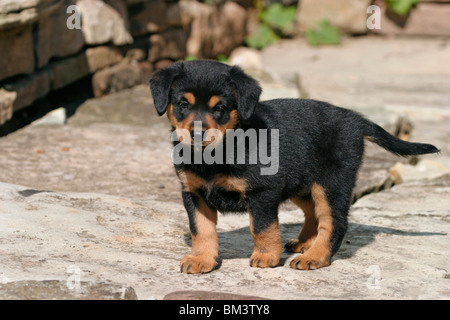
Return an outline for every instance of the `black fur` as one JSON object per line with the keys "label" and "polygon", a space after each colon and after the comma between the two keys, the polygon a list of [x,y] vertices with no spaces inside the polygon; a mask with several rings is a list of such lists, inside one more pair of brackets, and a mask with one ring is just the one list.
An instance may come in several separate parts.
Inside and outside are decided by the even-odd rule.
{"label": "black fur", "polygon": [[[383,129],[355,112],[318,101],[302,99],[278,99],[259,102],[261,89],[257,82],[248,76],[239,67],[232,67],[213,61],[193,61],[177,63],[155,74],[150,83],[156,109],[160,115],[164,113],[170,103],[174,106],[174,116],[179,122],[187,118],[189,114],[194,113],[197,120],[205,119],[205,115],[209,115],[219,126],[228,123],[233,109],[238,111],[239,119],[233,124],[233,128],[252,129],[279,129],[279,171],[273,175],[261,175],[260,169],[265,166],[260,162],[256,164],[182,164],[174,165],[177,173],[189,172],[203,181],[210,182],[220,176],[242,179],[248,185],[244,192],[231,191],[219,186],[200,187],[196,190],[187,190],[183,183],[183,198],[189,218],[192,235],[197,235],[199,231],[195,221],[195,208],[199,198],[210,207],[221,212],[249,211],[252,217],[254,234],[261,234],[277,221],[279,203],[295,197],[306,201],[311,200],[311,187],[315,183],[324,188],[331,211],[333,230],[330,243],[331,257],[339,248],[347,228],[347,217],[358,170],[362,161],[365,137],[391,152],[403,156],[438,152],[437,148],[429,144],[411,143],[403,141],[389,134]],[[186,92],[192,92],[196,98],[196,103],[187,109],[182,94]],[[208,99],[213,95],[221,96],[221,103],[213,108],[207,107]],[[221,143],[225,144],[227,137],[225,136]],[[231,155],[236,161],[237,154]],[[248,147],[245,154],[248,160]],[[179,142],[173,142],[176,147]]]}

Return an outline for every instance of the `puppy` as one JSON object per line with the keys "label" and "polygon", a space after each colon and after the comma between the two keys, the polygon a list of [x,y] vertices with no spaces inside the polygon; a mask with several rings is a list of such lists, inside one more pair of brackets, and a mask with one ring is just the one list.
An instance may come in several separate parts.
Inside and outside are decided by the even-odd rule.
{"label": "puppy", "polygon": [[264,268],[278,266],[282,249],[278,218],[279,204],[290,199],[304,211],[305,222],[297,238],[287,242],[285,249],[299,254],[289,263],[292,268],[305,270],[316,269],[330,265],[332,257],[339,249],[348,225],[347,218],[358,170],[362,161],[364,149],[364,138],[399,156],[415,155],[440,152],[437,148],[429,144],[405,142],[387,133],[384,129],[354,112],[322,102],[303,99],[278,99],[260,102],[261,89],[257,81],[248,76],[237,66],[230,66],[214,61],[199,60],[187,62],[179,62],[155,73],[150,81],[154,104],[159,115],[166,113],[172,126],[172,135],[174,147],[174,165],[182,187],[182,198],[187,212],[192,240],[192,251],[181,260],[180,266],[183,273],[207,273],[218,267],[218,238],[216,230],[217,212],[248,212],[250,216],[250,230],[254,240],[254,249],[250,259],[250,266]]}

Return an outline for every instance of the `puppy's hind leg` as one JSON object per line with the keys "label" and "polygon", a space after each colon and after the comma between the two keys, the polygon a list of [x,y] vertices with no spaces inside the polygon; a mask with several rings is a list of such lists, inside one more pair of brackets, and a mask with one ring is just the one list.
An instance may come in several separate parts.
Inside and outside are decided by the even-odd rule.
{"label": "puppy's hind leg", "polygon": [[316,269],[330,265],[332,256],[338,249],[341,243],[347,227],[347,214],[349,203],[341,208],[337,205],[348,201],[342,194],[336,194],[317,183],[314,183],[311,189],[311,194],[314,205],[314,213],[317,220],[317,234],[310,248],[304,253],[296,257],[291,261],[290,266],[295,269],[309,270]]}
{"label": "puppy's hind leg", "polygon": [[297,238],[291,240],[286,243],[285,248],[287,251],[299,253],[304,253],[311,247],[315,240],[317,236],[318,232],[318,221],[316,217],[315,210],[315,206],[313,200],[310,198],[305,200],[300,197],[297,197],[290,199],[303,210],[305,218],[304,224]]}

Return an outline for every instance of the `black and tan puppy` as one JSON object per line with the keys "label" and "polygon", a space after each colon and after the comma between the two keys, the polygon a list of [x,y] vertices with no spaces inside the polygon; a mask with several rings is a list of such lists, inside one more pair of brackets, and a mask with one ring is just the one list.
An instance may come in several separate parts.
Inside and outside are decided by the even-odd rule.
{"label": "black and tan puppy", "polygon": [[[305,215],[304,225],[297,238],[289,241],[284,247],[289,251],[300,253],[289,265],[293,268],[306,270],[329,266],[331,258],[339,248],[347,228],[347,218],[358,169],[362,160],[364,149],[364,138],[377,144],[393,153],[404,156],[439,152],[433,145],[406,142],[392,136],[379,126],[365,119],[357,113],[319,101],[299,99],[281,99],[259,102],[261,89],[257,82],[236,66],[232,67],[215,61],[179,62],[154,74],[150,82],[155,106],[160,116],[166,112],[173,128],[174,148],[176,155],[181,161],[175,162],[175,168],[182,185],[182,196],[188,216],[192,240],[192,251],[181,260],[181,271],[185,273],[203,273],[212,271],[218,264],[218,238],[216,230],[217,212],[250,212],[250,228],[254,241],[254,250],[250,258],[250,266],[255,267],[273,267],[278,265],[282,248],[277,215],[280,203],[290,199],[302,209]],[[262,156],[270,154],[271,164]],[[244,138],[236,133],[239,128]]]}

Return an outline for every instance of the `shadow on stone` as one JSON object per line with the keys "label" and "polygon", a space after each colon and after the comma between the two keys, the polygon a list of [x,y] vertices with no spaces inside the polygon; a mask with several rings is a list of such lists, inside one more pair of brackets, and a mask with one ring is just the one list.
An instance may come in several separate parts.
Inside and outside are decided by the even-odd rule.
{"label": "shadow on stone", "polygon": [[[342,244],[339,250],[332,259],[335,260],[348,259],[355,255],[357,251],[373,242],[378,234],[386,234],[402,236],[424,237],[433,236],[444,236],[448,233],[436,232],[423,232],[405,231],[397,229],[354,223],[350,223]],[[219,243],[219,259],[220,263],[217,269],[219,269],[223,260],[230,259],[249,259],[253,251],[254,243],[248,226],[230,231],[218,231]],[[289,223],[280,225],[283,246],[288,241],[297,237],[304,223]],[[290,257],[298,254],[283,250],[278,267],[283,266]],[[185,233],[184,238],[185,243],[190,247],[192,246],[191,238],[189,233]]]}

